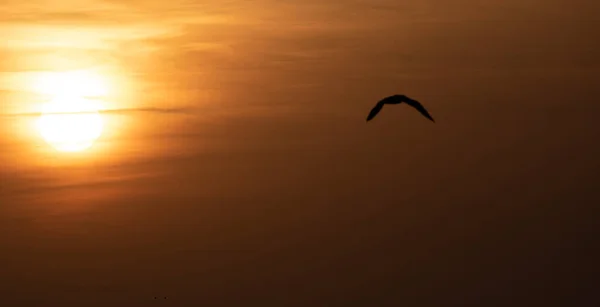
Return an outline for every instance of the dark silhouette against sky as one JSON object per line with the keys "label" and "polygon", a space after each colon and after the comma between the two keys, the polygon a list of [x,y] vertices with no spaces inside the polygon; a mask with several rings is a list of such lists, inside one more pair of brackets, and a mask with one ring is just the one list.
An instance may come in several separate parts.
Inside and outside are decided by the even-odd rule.
{"label": "dark silhouette against sky", "polygon": [[422,105],[421,103],[404,95],[392,95],[381,100],[377,103],[369,113],[366,120],[367,122],[372,119],[380,112],[384,105],[389,104],[393,105],[396,104],[405,103],[419,111],[422,115],[434,122],[434,120],[428,112]]}
{"label": "dark silhouette against sky", "polygon": [[[127,0],[3,0],[0,6],[0,214],[0,306],[129,306],[596,306],[599,223],[600,138],[598,0],[259,0],[251,1]],[[57,152],[38,135],[34,115],[45,100],[30,87],[40,72],[92,69],[109,81],[109,93],[93,101],[103,104],[104,131],[89,150],[76,153]],[[422,102],[440,124],[433,124],[405,105],[388,106],[366,125],[363,117],[380,97],[399,92]]]}

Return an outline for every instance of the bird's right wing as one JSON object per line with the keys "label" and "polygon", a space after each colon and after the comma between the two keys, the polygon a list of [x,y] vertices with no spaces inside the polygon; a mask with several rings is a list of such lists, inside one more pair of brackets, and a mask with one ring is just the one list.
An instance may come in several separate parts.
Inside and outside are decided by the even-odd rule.
{"label": "bird's right wing", "polygon": [[380,101],[375,106],[370,112],[367,117],[366,121],[368,121],[375,117],[380,111],[383,108],[384,104],[384,103]]}
{"label": "bird's right wing", "polygon": [[405,98],[404,102],[416,109],[424,116],[434,122],[436,122],[434,120],[427,110],[423,107],[421,103],[415,100],[409,98]]}

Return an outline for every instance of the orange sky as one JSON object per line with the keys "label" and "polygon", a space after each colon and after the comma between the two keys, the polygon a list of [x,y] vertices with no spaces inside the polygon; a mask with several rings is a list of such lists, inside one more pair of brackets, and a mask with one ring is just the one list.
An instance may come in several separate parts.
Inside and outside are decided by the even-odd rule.
{"label": "orange sky", "polygon": [[[567,260],[559,255],[562,246],[583,248],[595,221],[591,205],[599,200],[596,189],[600,167],[599,127],[596,122],[600,44],[597,36],[599,3],[591,0],[449,1],[438,0],[254,1],[21,1],[5,0],[0,8],[0,181],[0,285],[14,295],[6,299],[11,303],[53,301],[74,304],[88,301],[146,307],[146,298],[166,295],[176,301],[216,302],[236,293],[249,300],[276,302],[343,302],[355,292],[355,302],[381,296],[400,303],[421,298],[438,307],[428,291],[439,291],[455,303],[492,297],[514,282],[509,272],[546,272]],[[31,90],[31,77],[41,72],[94,68],[112,83],[112,91],[104,99],[107,123],[103,134],[90,151],[73,155],[54,151],[30,128],[43,98]],[[372,123],[363,120],[377,99],[400,92],[423,102],[437,122],[432,124],[404,105],[386,108]],[[518,279],[514,292],[533,295],[526,285],[555,279],[548,274],[534,280]],[[234,255],[202,254],[201,249],[244,250]],[[282,283],[295,290],[297,301],[285,296]],[[566,279],[580,267],[555,273]],[[524,259],[544,257],[550,260],[531,263]]]}

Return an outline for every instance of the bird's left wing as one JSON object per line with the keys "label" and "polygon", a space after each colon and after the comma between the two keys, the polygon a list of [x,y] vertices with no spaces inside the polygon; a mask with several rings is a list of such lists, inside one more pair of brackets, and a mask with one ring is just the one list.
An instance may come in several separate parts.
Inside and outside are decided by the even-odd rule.
{"label": "bird's left wing", "polygon": [[375,117],[380,111],[383,107],[384,106],[384,102],[380,101],[375,106],[370,112],[366,120],[367,121],[368,121]]}

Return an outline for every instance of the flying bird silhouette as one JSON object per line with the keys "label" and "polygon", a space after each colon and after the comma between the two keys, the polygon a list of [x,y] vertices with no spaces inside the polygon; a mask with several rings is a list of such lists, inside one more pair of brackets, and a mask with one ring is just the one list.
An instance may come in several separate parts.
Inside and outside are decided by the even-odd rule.
{"label": "flying bird silhouette", "polygon": [[375,117],[381,110],[385,104],[399,104],[403,102],[416,109],[424,116],[434,122],[434,120],[425,108],[419,102],[408,97],[404,95],[393,95],[380,100],[370,112],[366,120],[367,122]]}

